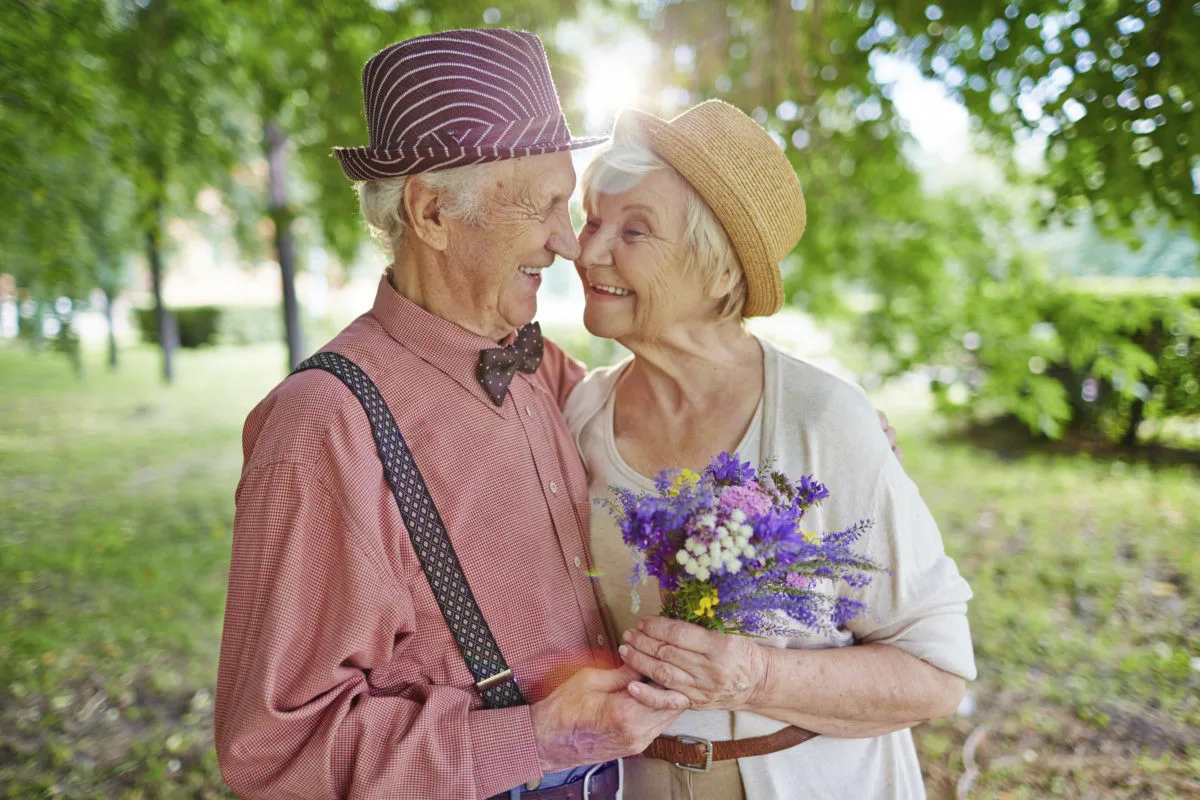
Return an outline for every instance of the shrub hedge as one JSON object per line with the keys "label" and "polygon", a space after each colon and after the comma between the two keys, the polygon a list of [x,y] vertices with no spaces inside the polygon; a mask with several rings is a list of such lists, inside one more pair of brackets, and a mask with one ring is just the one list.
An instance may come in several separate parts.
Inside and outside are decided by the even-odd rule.
{"label": "shrub hedge", "polygon": [[1079,281],[1017,285],[998,283],[967,305],[957,346],[948,350],[949,362],[932,370],[935,393],[943,410],[978,420],[1006,415],[1016,416],[1035,434],[1055,439],[1069,432],[1133,445],[1141,422],[1173,416],[1200,415],[1200,287],[1193,281],[1092,282]]}
{"label": "shrub hedge", "polygon": [[[284,326],[280,306],[197,306],[173,309],[170,313],[175,317],[180,347],[193,348],[216,344],[244,345],[284,340]],[[144,342],[156,344],[159,340],[154,309],[135,308],[136,320]],[[315,320],[303,318],[302,323],[308,331]]]}

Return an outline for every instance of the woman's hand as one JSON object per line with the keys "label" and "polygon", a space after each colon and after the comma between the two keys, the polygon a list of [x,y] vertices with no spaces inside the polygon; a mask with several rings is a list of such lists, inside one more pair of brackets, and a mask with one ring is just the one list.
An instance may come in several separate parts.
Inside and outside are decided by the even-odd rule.
{"label": "woman's hand", "polygon": [[[658,617],[640,619],[636,630],[627,631],[619,652],[625,663],[663,687],[680,692],[690,700],[692,710],[715,709],[738,710],[752,708],[756,694],[766,681],[769,655],[749,637],[717,633],[687,622]],[[635,697],[649,688],[638,682],[629,684],[628,691]]]}

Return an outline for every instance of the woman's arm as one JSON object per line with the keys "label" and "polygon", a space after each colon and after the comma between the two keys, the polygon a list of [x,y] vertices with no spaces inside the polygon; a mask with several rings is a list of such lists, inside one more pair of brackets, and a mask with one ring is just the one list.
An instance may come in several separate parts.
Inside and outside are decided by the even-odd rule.
{"label": "woman's arm", "polygon": [[931,665],[897,648],[881,644],[819,650],[780,650],[761,648],[768,655],[766,676],[748,705],[751,710],[829,736],[844,738],[874,737],[953,714],[962,698],[966,680]]}
{"label": "woman's arm", "polygon": [[[694,710],[716,708],[754,711],[824,735],[842,738],[862,738],[878,736],[952,714],[962,697],[965,681],[893,646],[878,644],[816,650],[764,648],[747,637],[723,635],[686,622],[661,618],[647,618],[627,634],[620,654],[628,664],[661,685],[687,695]],[[637,697],[646,687],[632,683],[628,690]]]}

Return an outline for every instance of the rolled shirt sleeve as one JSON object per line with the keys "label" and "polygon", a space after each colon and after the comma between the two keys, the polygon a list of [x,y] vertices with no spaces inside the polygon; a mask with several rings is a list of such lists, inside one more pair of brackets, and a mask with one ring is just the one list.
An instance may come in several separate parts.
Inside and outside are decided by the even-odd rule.
{"label": "rolled shirt sleeve", "polygon": [[[411,661],[411,675],[394,675],[408,663],[395,655],[413,631],[413,598],[363,542],[332,492],[306,464],[274,463],[256,466],[245,474],[238,490],[229,588],[216,696],[216,744],[224,780],[245,798],[487,797],[541,775],[528,706],[491,710],[479,708],[472,689],[432,684]],[[376,694],[369,678],[373,669],[390,671],[387,694]]]}
{"label": "rolled shirt sleeve", "polygon": [[974,681],[976,672],[966,606],[972,595],[969,585],[959,573],[955,563],[945,552],[940,532],[918,489],[894,457],[884,459],[873,494],[873,530],[866,538],[868,554],[890,570],[890,574],[877,574],[863,596],[868,609],[846,626],[860,643],[878,642],[897,647],[945,671]]}

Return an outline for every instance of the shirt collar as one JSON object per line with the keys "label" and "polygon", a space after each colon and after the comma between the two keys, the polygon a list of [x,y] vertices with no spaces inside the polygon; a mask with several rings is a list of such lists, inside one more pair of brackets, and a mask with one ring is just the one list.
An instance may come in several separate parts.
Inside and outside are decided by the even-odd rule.
{"label": "shirt collar", "polygon": [[515,331],[499,344],[427,311],[394,289],[389,280],[389,270],[381,278],[371,312],[388,335],[401,345],[457,382],[481,402],[503,416],[505,406],[496,406],[478,381],[476,373],[481,350],[504,346],[516,337]]}

